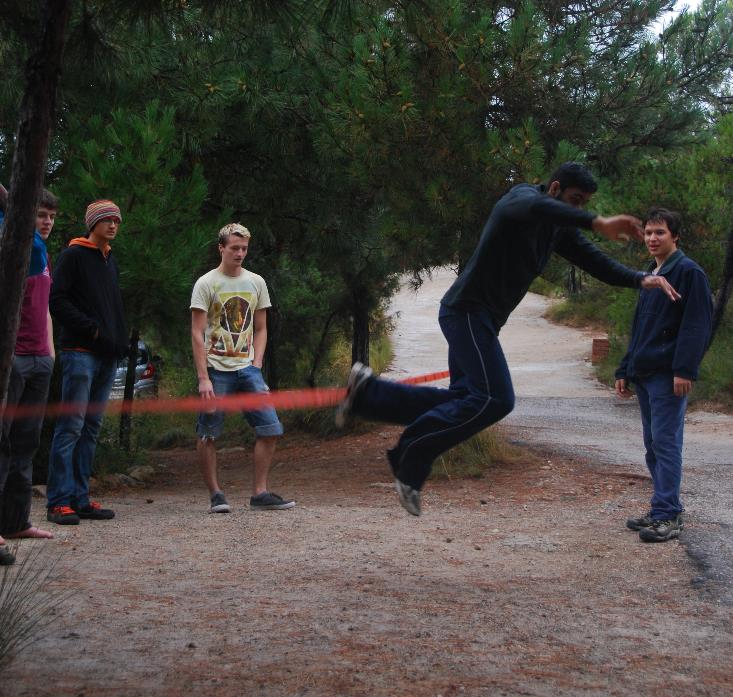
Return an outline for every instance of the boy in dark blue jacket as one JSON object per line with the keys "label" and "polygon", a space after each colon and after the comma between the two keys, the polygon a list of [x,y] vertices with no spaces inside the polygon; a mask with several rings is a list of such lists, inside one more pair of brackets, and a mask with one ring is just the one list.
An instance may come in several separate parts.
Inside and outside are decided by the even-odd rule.
{"label": "boy in dark blue jacket", "polygon": [[682,469],[683,427],[688,395],[698,377],[699,366],[710,341],[713,307],[711,290],[706,276],[701,267],[677,248],[682,224],[677,213],[661,208],[649,211],[644,228],[644,241],[654,260],[649,269],[652,273],[664,277],[681,295],[681,300],[673,302],[659,289],[641,289],[635,313],[628,350],[616,372],[616,393],[624,398],[630,396],[629,382],[634,382],[640,407],[647,466],[651,474],[654,490],[648,514],[627,520],[627,527],[639,531],[640,538],[647,542],[661,542],[678,537],[682,527],[680,492]]}

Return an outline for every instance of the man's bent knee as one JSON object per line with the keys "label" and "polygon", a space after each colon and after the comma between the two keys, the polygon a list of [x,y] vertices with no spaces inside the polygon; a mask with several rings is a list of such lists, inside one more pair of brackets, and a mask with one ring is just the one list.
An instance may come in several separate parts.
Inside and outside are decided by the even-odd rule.
{"label": "man's bent knee", "polygon": [[513,411],[515,404],[515,400],[513,396],[512,397],[495,400],[495,403],[498,408],[500,414],[500,418],[504,418]]}

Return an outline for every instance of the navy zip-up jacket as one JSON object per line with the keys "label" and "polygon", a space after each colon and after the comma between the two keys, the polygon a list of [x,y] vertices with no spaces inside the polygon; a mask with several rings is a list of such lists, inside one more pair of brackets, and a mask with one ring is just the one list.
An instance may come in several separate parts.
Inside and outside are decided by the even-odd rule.
{"label": "navy zip-up jacket", "polygon": [[441,300],[443,306],[461,311],[476,309],[488,310],[497,331],[505,324],[509,316],[525,295],[534,279],[541,274],[554,251],[600,280],[612,285],[638,288],[646,273],[633,271],[612,259],[582,235],[577,228],[591,229],[595,214],[569,205],[548,195],[543,185],[520,184],[515,186],[496,203],[485,225],[476,249],[462,272]]}
{"label": "navy zip-up jacket", "polygon": [[117,263],[110,251],[107,257],[97,248],[73,242],[62,251],[55,266],[49,304],[51,314],[60,326],[58,342],[61,349],[83,349],[108,358],[120,358],[127,354],[128,340],[119,282],[119,273]]}
{"label": "navy zip-up jacket", "polygon": [[615,374],[617,379],[632,380],[656,373],[671,372],[674,376],[697,381],[700,364],[711,339],[713,304],[712,295],[708,280],[700,266],[678,249],[664,263],[658,272],[681,294],[681,299],[673,303],[661,289],[641,289],[633,321],[631,337],[628,350]]}

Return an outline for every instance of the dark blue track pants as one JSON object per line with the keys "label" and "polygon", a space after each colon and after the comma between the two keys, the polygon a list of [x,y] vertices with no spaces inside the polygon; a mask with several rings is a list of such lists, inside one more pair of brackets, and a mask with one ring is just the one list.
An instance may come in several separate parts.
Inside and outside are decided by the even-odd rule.
{"label": "dark blue track pants", "polygon": [[492,321],[487,312],[475,311],[458,313],[441,307],[439,322],[449,347],[450,387],[446,388],[413,386],[375,378],[367,382],[355,401],[354,411],[367,419],[407,425],[396,447],[387,453],[394,474],[403,482],[419,490],[429,475],[434,461],[441,454],[506,416],[514,407],[514,392],[507,364]]}

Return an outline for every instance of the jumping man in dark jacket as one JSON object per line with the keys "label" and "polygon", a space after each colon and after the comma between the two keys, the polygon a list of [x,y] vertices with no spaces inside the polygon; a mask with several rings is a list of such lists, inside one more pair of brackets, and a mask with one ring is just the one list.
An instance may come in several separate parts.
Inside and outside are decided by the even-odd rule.
{"label": "jumping man in dark jacket", "polygon": [[598,187],[589,170],[576,163],[564,163],[553,173],[548,187],[523,184],[513,187],[494,207],[472,257],[440,303],[439,323],[449,345],[450,389],[414,387],[374,378],[370,369],[357,363],[352,369],[347,386],[347,396],[336,412],[338,423],[352,410],[366,418],[407,425],[396,447],[387,452],[401,503],[410,514],[420,515],[420,491],[437,456],[506,416],[514,407],[514,392],[509,372],[498,338],[499,330],[526,293],[533,279],[540,275],[554,250],[607,284],[630,287],[660,288],[674,301],[679,296],[663,277],[635,272],[615,262],[585,238],[576,228],[591,229],[611,239],[642,238],[640,221],[628,214],[605,218],[582,210]]}
{"label": "jumping man in dark jacket", "polygon": [[59,342],[62,373],[62,401],[79,407],[74,413],[60,416],[56,425],[50,453],[47,489],[48,520],[60,524],[78,524],[81,518],[102,520],[114,518],[114,512],[89,500],[89,484],[98,434],[101,426],[104,405],[108,399],[115,373],[117,360],[125,355],[127,347],[127,334],[119,285],[119,271],[109,243],[117,236],[121,222],[120,209],[112,201],[100,200],[89,204],[85,218],[88,236],[73,239],[59,257],[55,269],[50,297],[51,314],[60,326]]}
{"label": "jumping man in dark jacket", "polygon": [[698,265],[677,248],[682,222],[677,214],[661,208],[649,211],[644,229],[644,241],[654,260],[649,270],[665,279],[681,293],[681,301],[674,303],[657,289],[641,289],[635,313],[628,350],[616,372],[616,392],[623,397],[630,397],[629,382],[635,383],[640,408],[647,465],[652,477],[654,489],[649,513],[627,520],[627,528],[638,530],[641,540],[649,542],[665,541],[679,536],[682,525],[680,491],[682,468],[683,427],[688,395],[698,377],[699,366],[711,338],[713,304],[711,290],[706,275]]}

